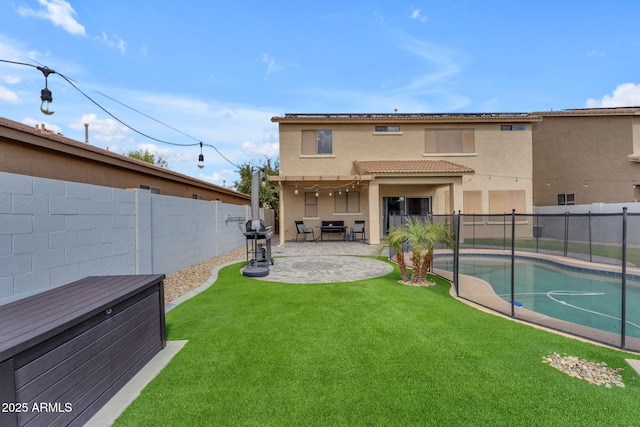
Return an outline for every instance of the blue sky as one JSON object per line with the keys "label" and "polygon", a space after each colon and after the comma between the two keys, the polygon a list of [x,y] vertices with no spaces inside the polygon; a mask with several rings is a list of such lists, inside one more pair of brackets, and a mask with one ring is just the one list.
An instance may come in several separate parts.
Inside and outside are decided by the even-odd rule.
{"label": "blue sky", "polygon": [[[155,142],[121,125],[56,74],[49,75],[48,87],[53,92],[52,116],[40,113],[40,90],[45,87],[43,74],[34,68],[0,63],[0,116],[31,125],[41,123],[69,137],[84,141],[84,123],[90,123],[90,144],[121,153],[144,148],[165,158],[172,170],[215,183],[230,185],[237,177],[233,164],[262,163],[264,156],[275,158],[278,151],[277,125],[270,122],[271,117],[288,113],[388,113],[527,112],[575,108],[640,105],[640,35],[636,30],[640,1],[537,1],[457,0],[276,2],[244,1],[137,2],[129,0],[13,0],[0,3],[0,59],[44,65],[72,79],[78,87],[113,115],[144,134],[176,144],[195,144],[200,140],[217,148],[230,162],[208,147],[204,147],[205,168],[197,169],[198,147],[183,147]],[[172,126],[165,127],[147,116]],[[127,105],[145,114],[140,114],[119,103]]]}

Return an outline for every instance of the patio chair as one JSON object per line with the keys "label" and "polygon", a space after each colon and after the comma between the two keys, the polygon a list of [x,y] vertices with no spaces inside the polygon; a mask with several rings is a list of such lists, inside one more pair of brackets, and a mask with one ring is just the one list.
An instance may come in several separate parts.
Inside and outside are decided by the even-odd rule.
{"label": "patio chair", "polygon": [[297,232],[295,241],[298,242],[298,237],[300,234],[304,235],[304,241],[307,241],[307,237],[310,233],[313,241],[317,240],[315,238],[314,231],[311,227],[311,229],[307,229],[303,221],[295,221]]}
{"label": "patio chair", "polygon": [[354,236],[358,234],[362,235],[361,241],[365,241],[366,240],[365,229],[365,221],[363,220],[356,220],[352,229],[351,232]]}

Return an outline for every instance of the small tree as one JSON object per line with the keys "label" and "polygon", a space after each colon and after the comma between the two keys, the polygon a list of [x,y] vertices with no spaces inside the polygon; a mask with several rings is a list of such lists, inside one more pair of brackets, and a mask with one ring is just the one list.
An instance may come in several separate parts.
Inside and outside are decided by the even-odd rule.
{"label": "small tree", "polygon": [[[427,219],[422,220],[417,218],[409,217],[403,225],[398,226],[391,230],[387,239],[389,245],[395,249],[397,254],[398,265],[401,271],[402,281],[415,285],[425,285],[427,282],[427,274],[433,259],[433,249],[437,244],[442,243],[451,248],[453,241],[453,237],[449,229],[448,224],[436,224],[431,222]],[[410,279],[408,276],[403,250],[407,243],[412,254],[412,273]]]}
{"label": "small tree", "polygon": [[402,282],[409,282],[409,279],[406,262],[404,256],[404,249],[406,245],[407,241],[405,230],[402,226],[397,226],[390,230],[387,236],[386,240],[389,246],[395,251],[396,255],[396,260],[401,274]]}
{"label": "small tree", "polygon": [[[234,182],[234,188],[238,191],[247,194],[251,194],[251,178],[253,171],[256,167],[263,170],[265,177],[279,174],[279,162],[277,158],[273,163],[270,158],[265,157],[265,163],[261,166],[254,166],[249,163],[241,164],[239,172],[240,180]],[[260,206],[267,206],[277,211],[279,204],[279,191],[278,187],[270,184],[260,187],[260,194],[259,196]]]}
{"label": "small tree", "polygon": [[136,151],[129,151],[127,154],[128,157],[143,161],[164,168],[168,168],[168,164],[165,159],[158,155],[157,157],[146,149],[144,151],[141,149]]}

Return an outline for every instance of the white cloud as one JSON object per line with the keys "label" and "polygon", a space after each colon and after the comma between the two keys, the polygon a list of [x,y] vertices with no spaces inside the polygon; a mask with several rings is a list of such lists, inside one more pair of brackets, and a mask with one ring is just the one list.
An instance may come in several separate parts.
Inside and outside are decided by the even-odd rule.
{"label": "white cloud", "polygon": [[242,142],[242,151],[249,155],[256,156],[265,156],[269,158],[277,157],[279,153],[279,145],[276,141],[275,143],[267,142],[261,144],[257,144],[249,141]]}
{"label": "white cloud", "polygon": [[604,52],[596,50],[592,50],[586,53],[586,57],[604,58],[606,56]]}
{"label": "white cloud", "polygon": [[50,20],[54,25],[61,27],[66,31],[74,35],[85,35],[85,27],[78,22],[75,18],[76,13],[69,3],[64,0],[37,0],[45,9],[36,10],[26,7],[19,7],[18,13],[26,17],[34,17],[40,19]]}
{"label": "white cloud", "polygon": [[262,56],[262,62],[266,64],[266,74],[269,75],[275,72],[282,71],[283,67],[277,64],[276,59],[271,56],[265,53]]}
{"label": "white cloud", "polygon": [[89,143],[94,139],[100,141],[110,143],[110,142],[126,140],[130,134],[130,129],[123,126],[116,121],[110,118],[104,119],[100,119],[94,114],[86,114],[74,121],[70,125],[71,129],[84,132],[85,127],[85,123],[89,124]]}
{"label": "white cloud", "polygon": [[19,103],[19,99],[17,95],[16,94],[5,87],[4,86],[0,86],[0,103],[17,104]]}
{"label": "white cloud", "polygon": [[432,43],[412,38],[410,38],[404,43],[403,48],[413,53],[432,65],[433,70],[431,72],[418,77],[401,89],[404,91],[414,91],[443,81],[459,73],[462,68],[459,62],[458,53],[452,50],[447,49]]}
{"label": "white cloud", "polygon": [[422,11],[419,9],[415,9],[412,11],[411,18],[415,20],[416,20],[421,23],[423,23],[427,21],[427,16],[422,14]]}
{"label": "white cloud", "polygon": [[0,80],[8,84],[16,84],[22,81],[22,77],[15,75],[0,75]]}
{"label": "white cloud", "polygon": [[640,106],[640,84],[629,83],[625,83],[617,86],[611,95],[605,95],[600,99],[588,99],[586,103],[587,107],[592,108],[605,108],[631,106]]}
{"label": "white cloud", "polygon": [[178,149],[174,147],[161,147],[151,143],[139,143],[137,145],[138,149],[145,151],[145,150],[154,155],[162,157],[169,164],[169,168],[174,164],[191,162],[196,165],[197,161],[197,157],[199,153],[197,147]]}
{"label": "white cloud", "polygon": [[205,174],[200,174],[197,178],[205,181],[224,186],[228,187],[232,187],[234,181],[239,179],[238,175],[235,171],[224,169],[212,173],[207,175]]}
{"label": "white cloud", "polygon": [[115,35],[111,39],[103,30],[101,36],[95,38],[108,47],[118,48],[123,55],[126,51],[126,42],[122,39]]}

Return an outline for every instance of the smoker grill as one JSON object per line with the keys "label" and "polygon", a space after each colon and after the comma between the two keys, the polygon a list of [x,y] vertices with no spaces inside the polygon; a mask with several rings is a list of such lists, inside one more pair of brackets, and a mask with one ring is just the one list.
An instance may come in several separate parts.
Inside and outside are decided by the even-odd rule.
{"label": "smoker grill", "polygon": [[262,220],[257,221],[251,220],[246,222],[246,231],[243,233],[246,238],[246,250],[247,262],[242,271],[244,276],[253,277],[262,277],[268,275],[269,271],[269,265],[273,265],[274,261],[271,255],[271,239],[273,235],[272,227],[266,225]]}

